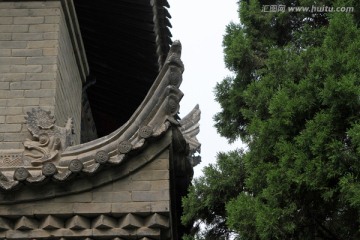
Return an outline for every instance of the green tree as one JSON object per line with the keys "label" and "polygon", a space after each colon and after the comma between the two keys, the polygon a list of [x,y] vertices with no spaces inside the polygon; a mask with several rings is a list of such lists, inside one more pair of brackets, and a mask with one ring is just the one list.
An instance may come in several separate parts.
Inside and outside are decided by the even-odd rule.
{"label": "green tree", "polygon": [[216,86],[216,98],[223,110],[215,116],[216,126],[219,132],[231,142],[239,138],[249,146],[245,153],[219,154],[216,164],[205,168],[204,176],[195,181],[183,203],[185,212],[183,218],[185,224],[204,222],[208,227],[199,238],[208,239],[226,239],[232,233],[236,233],[239,239],[360,239],[360,66],[358,58],[360,51],[360,34],[358,13],[292,13],[288,12],[272,13],[261,12],[263,5],[283,3],[287,6],[302,6],[321,5],[359,8],[359,1],[323,1],[319,4],[312,1],[240,1],[240,24],[231,24],[227,27],[224,44],[226,66],[235,73],[235,77],[228,77]]}
{"label": "green tree", "polygon": [[[194,220],[195,222],[194,230],[198,238],[214,239],[215,240],[227,239],[231,233],[226,224],[226,213],[225,204],[238,195],[238,193],[243,191],[243,185],[245,177],[244,164],[241,160],[243,153],[238,151],[234,151],[227,153],[219,153],[217,157],[217,165],[210,165],[204,168],[204,176],[194,180],[194,185],[190,187],[189,193],[184,200],[184,209],[185,213],[182,217],[182,222],[192,224]],[[206,231],[201,231],[201,224],[206,224]]]}

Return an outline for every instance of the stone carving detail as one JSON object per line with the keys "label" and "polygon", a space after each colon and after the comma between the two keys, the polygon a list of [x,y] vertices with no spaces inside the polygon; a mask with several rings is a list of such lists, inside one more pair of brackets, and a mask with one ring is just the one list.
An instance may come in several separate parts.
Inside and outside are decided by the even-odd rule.
{"label": "stone carving detail", "polygon": [[173,115],[177,113],[179,109],[179,99],[174,95],[170,95],[168,101],[167,107],[168,113]]}
{"label": "stone carving detail", "polygon": [[103,164],[107,162],[109,160],[109,156],[108,153],[103,150],[101,150],[97,152],[95,156],[95,162],[100,163],[98,164]]}
{"label": "stone carving detail", "polygon": [[81,172],[81,171],[83,168],[84,167],[82,162],[79,160],[75,159],[71,161],[69,165],[69,167],[68,167],[71,172],[76,173]]}
{"label": "stone carving detail", "polygon": [[199,124],[201,112],[199,108],[199,105],[196,105],[194,109],[183,118],[180,122],[180,130],[182,133],[186,141],[189,146],[189,160],[193,167],[194,166],[198,165],[201,161],[201,157],[198,155],[201,151],[201,145],[197,138],[198,137],[196,137],[200,130],[199,128]]}
{"label": "stone carving detail", "polygon": [[67,221],[65,225],[66,227],[72,230],[81,230],[90,228],[90,220],[87,218],[82,216],[76,215]]}
{"label": "stone carving detail", "polygon": [[28,139],[23,143],[25,148],[24,153],[24,157],[31,161],[31,165],[40,165],[50,161],[54,161],[58,160],[60,153],[67,147],[73,145],[73,140],[74,132],[72,120],[73,119],[69,118],[64,128],[55,125],[55,120],[54,116],[52,116],[50,111],[46,111],[40,108],[35,109],[33,108],[31,112],[28,112],[26,117],[25,117],[28,129],[33,136],[33,140]]}
{"label": "stone carving detail", "polygon": [[105,215],[101,215],[99,216],[93,220],[92,225],[93,228],[100,229],[109,229],[116,228],[117,226],[117,220],[111,217]]}
{"label": "stone carving detail", "polygon": [[48,216],[47,216],[39,227],[46,230],[53,230],[62,228],[64,224],[62,220],[59,218],[50,215]]}
{"label": "stone carving detail", "polygon": [[[169,217],[161,215],[158,213],[150,213],[147,215],[138,215],[130,213],[119,216],[110,216],[104,213],[92,214],[82,216],[75,213],[74,215],[55,216],[42,214],[36,217],[30,215],[24,215],[8,218],[2,214],[0,216],[0,231],[1,235],[0,239],[11,239],[15,240],[22,239],[109,239],[163,239],[171,239],[168,231],[170,230],[170,222]],[[90,214],[92,209],[88,208]]]}
{"label": "stone carving detail", "polygon": [[43,164],[42,171],[43,175],[47,177],[55,175],[57,173],[57,169],[55,165],[52,163],[48,163],[50,162]]}
{"label": "stone carving detail", "polygon": [[18,181],[25,181],[30,175],[29,171],[25,168],[21,167],[21,168],[16,169],[14,173],[14,179]]}
{"label": "stone carving detail", "polygon": [[120,221],[120,226],[125,229],[130,229],[139,228],[143,226],[144,225],[143,220],[142,218],[136,215],[129,213]]}
{"label": "stone carving detail", "polygon": [[170,68],[170,72],[169,79],[170,85],[177,86],[182,82],[182,74],[180,70],[179,69],[179,68],[171,66]]}
{"label": "stone carving detail", "polygon": [[132,146],[131,142],[127,141],[124,141],[120,143],[118,147],[119,154],[125,154],[131,151],[132,150]]}
{"label": "stone carving detail", "polygon": [[142,138],[149,138],[153,133],[153,129],[149,126],[144,126],[140,128],[139,131],[139,136]]}
{"label": "stone carving detail", "polygon": [[184,65],[182,62],[180,57],[181,57],[182,46],[180,42],[181,41],[175,40],[177,41],[174,41],[170,49],[168,56],[167,62],[171,63],[175,65],[181,69],[181,72],[185,71],[184,70]]}
{"label": "stone carving detail", "polygon": [[23,165],[22,152],[17,152],[19,153],[6,153],[0,154],[0,166],[6,167],[10,167],[19,166]]}
{"label": "stone carving detail", "polygon": [[17,230],[21,230],[23,231],[36,229],[38,224],[36,220],[35,219],[23,216],[15,223],[14,229]]}

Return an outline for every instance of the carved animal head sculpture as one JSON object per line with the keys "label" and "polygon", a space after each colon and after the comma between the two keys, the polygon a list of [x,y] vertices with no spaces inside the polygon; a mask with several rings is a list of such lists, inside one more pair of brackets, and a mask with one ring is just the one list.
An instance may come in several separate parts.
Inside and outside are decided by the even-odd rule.
{"label": "carved animal head sculpture", "polygon": [[73,137],[74,133],[72,120],[73,119],[69,118],[64,128],[55,125],[55,120],[54,116],[52,116],[50,111],[46,111],[40,108],[33,108],[31,112],[27,112],[26,121],[28,130],[29,130],[33,138],[32,140],[28,139],[23,143],[25,148],[24,157],[31,161],[31,165],[40,165],[46,162],[53,161],[57,161],[61,152],[68,146],[73,145]]}

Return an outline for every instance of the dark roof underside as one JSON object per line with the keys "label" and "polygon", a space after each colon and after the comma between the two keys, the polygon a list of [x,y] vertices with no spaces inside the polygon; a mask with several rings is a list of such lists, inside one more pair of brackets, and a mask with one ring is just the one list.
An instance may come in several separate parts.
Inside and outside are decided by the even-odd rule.
{"label": "dark roof underside", "polygon": [[83,0],[74,1],[90,69],[90,74],[87,85],[95,79],[96,83],[87,89],[88,97],[99,137],[109,134],[127,121],[142,101],[156,77],[159,69],[159,56],[161,62],[165,59],[161,55],[167,52],[171,43],[168,18],[169,14],[165,8],[168,4],[166,0],[157,1],[158,11],[156,18],[161,20],[154,25],[154,11],[150,0],[99,0],[95,1]]}

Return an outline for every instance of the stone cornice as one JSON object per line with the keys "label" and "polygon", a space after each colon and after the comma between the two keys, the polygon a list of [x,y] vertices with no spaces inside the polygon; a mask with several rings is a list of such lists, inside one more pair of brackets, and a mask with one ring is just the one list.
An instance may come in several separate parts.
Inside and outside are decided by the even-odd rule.
{"label": "stone cornice", "polygon": [[[141,152],[133,155],[129,154],[125,157],[122,157],[122,162],[111,161],[84,166],[81,162],[75,161],[71,162],[66,170],[50,171],[43,170],[43,174],[36,177],[31,177],[30,175],[21,173],[26,176],[16,181],[4,182],[0,183],[2,188],[7,187],[5,190],[18,190],[9,192],[0,192],[0,205],[5,205],[35,201],[70,195],[78,193],[85,192],[103,185],[126,177],[137,171],[150,162],[170,145],[172,140],[171,131],[168,131],[166,135],[150,144]],[[20,168],[16,171],[27,171],[23,168]],[[39,186],[41,186],[41,194],[39,194]],[[64,183],[67,186],[64,188]]]}

